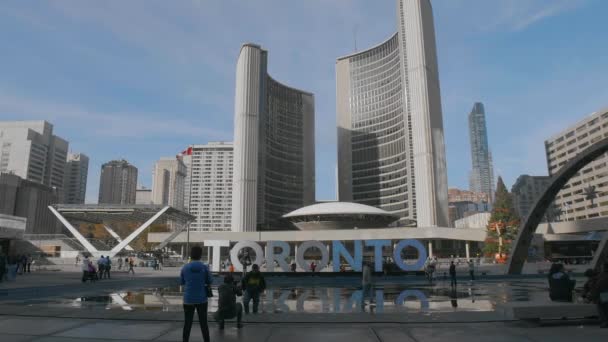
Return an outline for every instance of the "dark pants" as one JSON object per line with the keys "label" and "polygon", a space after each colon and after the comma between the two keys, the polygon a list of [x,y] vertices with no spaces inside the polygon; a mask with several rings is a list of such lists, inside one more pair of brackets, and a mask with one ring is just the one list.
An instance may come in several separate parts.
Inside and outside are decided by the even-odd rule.
{"label": "dark pants", "polygon": [[456,286],[457,284],[456,275],[454,274],[455,275],[450,275],[451,281],[451,286]]}
{"label": "dark pants", "polygon": [[110,277],[110,273],[111,267],[106,266],[104,269],[105,276],[109,279]]}
{"label": "dark pants", "polygon": [[253,298],[253,313],[257,313],[258,311],[259,302],[260,296],[260,292],[258,291],[252,291],[246,290],[244,294],[243,299],[244,309],[245,313],[249,313],[249,303]]}
{"label": "dark pants", "polygon": [[600,320],[603,325],[608,325],[608,303],[598,303],[597,305],[598,311],[598,315]]}
{"label": "dark pants", "polygon": [[98,268],[98,275],[99,279],[103,279],[105,272],[105,267],[103,265],[99,265]]}
{"label": "dark pants", "polygon": [[214,319],[219,323],[220,327],[220,329],[224,329],[224,324],[226,319],[231,319],[235,317],[236,315],[237,320],[237,324],[240,328],[242,317],[243,307],[241,303],[236,303],[235,310],[232,312],[225,313],[227,312],[217,311],[214,315]]}
{"label": "dark pants", "polygon": [[185,316],[185,321],[183,331],[183,341],[188,342],[189,340],[194,314],[195,308],[198,314],[199,322],[203,338],[205,342],[210,342],[209,330],[207,320],[207,313],[208,303],[203,303],[201,304],[185,304],[183,305]]}
{"label": "dark pants", "polygon": [[471,280],[475,280],[474,271],[470,271],[469,274],[470,272]]}

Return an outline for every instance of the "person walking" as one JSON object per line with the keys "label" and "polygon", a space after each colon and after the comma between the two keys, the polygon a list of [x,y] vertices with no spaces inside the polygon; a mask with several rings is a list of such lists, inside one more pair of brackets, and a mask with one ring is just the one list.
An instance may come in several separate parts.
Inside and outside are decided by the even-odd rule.
{"label": "person walking", "polygon": [[242,291],[235,283],[232,275],[229,274],[224,277],[224,283],[218,287],[218,311],[214,313],[214,318],[219,324],[219,329],[223,331],[225,320],[228,319],[237,318],[237,328],[242,328],[242,322],[241,324],[243,307],[241,303],[236,302],[236,296],[242,296]]}
{"label": "person walking", "polygon": [[104,269],[106,277],[109,279],[111,278],[110,275],[110,271],[112,267],[112,263],[110,257],[108,256],[106,256],[106,259],[104,265],[105,269]]}
{"label": "person walking", "polygon": [[127,258],[128,264],[128,268],[129,266],[128,273],[128,274],[131,273],[134,275],[135,275],[134,268],[134,261],[132,257],[128,259]]}
{"label": "person walking", "polygon": [[185,321],[183,331],[183,341],[188,342],[189,340],[195,309],[197,312],[204,342],[210,341],[207,319],[208,300],[207,295],[207,287],[212,284],[212,279],[211,274],[207,266],[203,264],[200,260],[202,256],[202,248],[199,246],[193,246],[190,254],[192,261],[183,267],[180,274],[180,283],[184,288],[183,309],[184,307]]}
{"label": "person walking", "polygon": [[249,314],[249,303],[253,298],[253,313],[257,313],[259,304],[260,294],[264,291],[266,287],[265,280],[261,273],[257,264],[252,264],[252,270],[242,279],[242,287],[245,291],[243,301],[245,314]]}
{"label": "person walking", "polygon": [[469,273],[472,281],[476,280],[475,279],[475,264],[472,258],[468,262]]}
{"label": "person walking", "polygon": [[456,273],[456,266],[454,262],[455,261],[451,261],[449,269],[449,271],[451,282],[451,286],[453,287],[457,286]]}
{"label": "person walking", "polygon": [[590,294],[590,298],[597,304],[598,314],[601,321],[601,328],[608,328],[608,262],[603,264],[603,269],[601,273],[597,276],[596,281],[592,290]]}

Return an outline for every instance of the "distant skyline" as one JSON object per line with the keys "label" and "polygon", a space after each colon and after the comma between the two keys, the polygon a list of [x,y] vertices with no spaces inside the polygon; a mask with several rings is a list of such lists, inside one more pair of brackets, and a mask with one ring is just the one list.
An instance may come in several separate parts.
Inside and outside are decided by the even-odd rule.
{"label": "distant skyline", "polygon": [[[396,18],[394,1],[351,0],[290,2],[275,0],[251,2],[233,0],[219,1],[82,1],[66,0],[31,4],[19,1],[5,2],[0,8],[0,38],[7,45],[0,57],[0,120],[46,120],[52,123],[56,134],[70,141],[70,151],[86,153],[90,160],[86,202],[96,202],[101,164],[114,159],[126,159],[139,169],[139,183],[151,188],[152,165],[158,158],[177,154],[191,144],[233,140],[235,66],[241,44],[254,41],[270,51],[269,73],[287,84],[314,92],[316,105],[316,163],[317,199],[334,199],[336,155],[335,59],[355,51],[354,47],[368,47],[393,35]],[[608,71],[605,16],[608,11],[608,2],[600,0],[538,0],[534,1],[434,0],[433,5],[435,19],[447,157],[449,187],[467,188],[471,161],[467,131],[467,116],[473,102],[483,102],[488,108],[486,119],[496,178],[501,175],[509,187],[520,174],[547,175],[544,140],[595,111],[608,106],[608,85],[604,79]]]}

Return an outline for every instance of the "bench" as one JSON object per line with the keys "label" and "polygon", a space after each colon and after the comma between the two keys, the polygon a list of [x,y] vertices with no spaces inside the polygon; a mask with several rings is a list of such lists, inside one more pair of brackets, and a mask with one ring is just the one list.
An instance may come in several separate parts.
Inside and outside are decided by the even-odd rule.
{"label": "bench", "polygon": [[556,302],[542,302],[513,302],[500,305],[497,307],[497,311],[502,312],[505,318],[516,320],[526,320],[539,321],[545,319],[578,319],[589,318],[598,316],[597,306],[594,304],[578,303]]}

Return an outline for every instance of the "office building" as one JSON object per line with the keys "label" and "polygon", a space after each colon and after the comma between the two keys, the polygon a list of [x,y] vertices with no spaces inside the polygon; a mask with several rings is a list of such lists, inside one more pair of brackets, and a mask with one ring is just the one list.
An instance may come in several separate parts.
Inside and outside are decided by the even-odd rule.
{"label": "office building", "polygon": [[61,234],[62,228],[48,208],[48,206],[58,203],[60,197],[59,191],[55,188],[44,185],[37,182],[26,180],[15,174],[7,173],[0,173],[0,214],[21,217],[26,219],[26,225],[25,234]]}
{"label": "office building", "polygon": [[64,182],[63,191],[64,195],[63,202],[66,204],[84,204],[85,200],[88,172],[89,158],[85,154],[79,153],[69,153],[67,159],[64,176]]}
{"label": "office building", "polygon": [[256,44],[243,44],[237,62],[236,81],[234,147],[234,173],[232,199],[232,222],[233,231],[247,231],[283,229],[291,225],[281,217],[294,210],[313,203],[315,198],[314,98],[313,94],[284,85],[270,77],[267,72],[267,64],[268,52]]}
{"label": "office building", "polygon": [[400,216],[399,225],[416,225],[420,227],[448,226],[447,178],[442,113],[432,8],[429,0],[397,0],[397,32],[387,40],[372,48],[339,58],[336,63],[337,91],[339,194],[340,201],[351,201],[376,207]]}
{"label": "office building", "polygon": [[155,163],[152,175],[152,204],[168,205],[180,210],[184,210],[184,197],[185,189],[186,167],[180,156],[175,157],[164,157]]}
{"label": "office building", "polygon": [[[527,217],[536,201],[544,192],[551,182],[551,177],[547,176],[540,176],[520,175],[512,187],[511,192],[514,208],[520,219],[523,220]],[[551,211],[548,215],[552,215]],[[550,220],[554,220],[552,216]]]}
{"label": "office building", "polygon": [[471,149],[472,169],[470,173],[470,190],[474,192],[487,194],[489,202],[493,202],[494,192],[494,179],[491,153],[489,149],[485,113],[484,104],[477,102],[474,105],[468,117],[470,144]]}
{"label": "office building", "polygon": [[[604,154],[587,165],[573,177],[569,181],[556,196],[555,205],[563,211],[560,219],[570,221],[597,217],[608,216],[608,170],[607,166],[608,156]],[[608,107],[590,115],[549,138],[545,142],[545,146],[549,176],[555,175],[568,161],[593,144],[608,136]],[[594,187],[596,198],[592,201],[588,199],[585,193],[590,187]]]}
{"label": "office building", "polygon": [[64,174],[68,151],[68,142],[60,137],[53,135],[53,125],[45,121],[5,121],[0,123],[0,172],[12,173],[24,179],[51,187],[55,187],[60,193],[64,184]]}
{"label": "office building", "polygon": [[448,199],[449,203],[460,202],[472,202],[476,203],[483,202],[489,203],[489,195],[486,193],[463,190],[456,188],[449,188],[448,191]]}
{"label": "office building", "polygon": [[99,204],[135,204],[136,198],[136,189],[138,172],[137,168],[125,160],[113,160],[102,165],[101,169],[99,193]]}
{"label": "office building", "polygon": [[191,223],[190,227],[192,231],[208,232],[213,231],[231,231],[232,202],[233,154],[233,144],[229,142],[210,142],[204,145],[193,145],[181,153],[187,168],[186,177],[186,189],[184,202],[188,204],[188,212],[196,217],[195,221]]}
{"label": "office building", "polygon": [[140,186],[137,187],[136,192],[136,199],[135,204],[140,204],[147,205],[152,204],[152,189],[150,189],[140,185]]}

